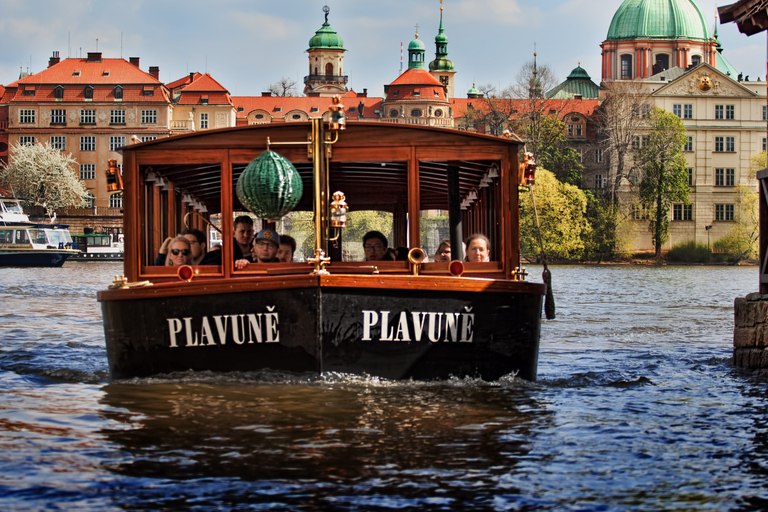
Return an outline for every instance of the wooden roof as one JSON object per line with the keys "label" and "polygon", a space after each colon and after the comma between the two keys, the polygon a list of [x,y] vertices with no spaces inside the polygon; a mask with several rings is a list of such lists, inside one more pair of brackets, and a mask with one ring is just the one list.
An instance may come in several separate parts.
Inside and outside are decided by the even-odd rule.
{"label": "wooden roof", "polygon": [[752,35],[764,31],[768,26],[768,0],[741,0],[733,4],[718,7],[721,23],[736,22],[740,32],[748,35]]}

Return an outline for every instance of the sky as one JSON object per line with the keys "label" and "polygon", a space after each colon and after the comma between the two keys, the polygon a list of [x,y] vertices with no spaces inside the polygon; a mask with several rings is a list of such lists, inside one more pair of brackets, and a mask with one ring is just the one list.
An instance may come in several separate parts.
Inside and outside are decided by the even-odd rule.
{"label": "sky", "polygon": [[[323,5],[330,6],[329,23],[345,43],[344,74],[349,76],[348,87],[358,92],[368,89],[369,96],[382,96],[383,86],[397,79],[401,66],[401,42],[404,49],[404,65],[407,69],[407,48],[418,27],[419,37],[427,47],[426,61],[433,61],[441,7],[439,0],[134,0],[125,3],[112,0],[0,0],[0,84],[9,84],[19,79],[20,70],[38,72],[45,68],[54,50],[63,58],[85,57],[88,52],[102,52],[104,58],[139,57],[141,70],[158,65],[161,81],[168,83],[192,72],[208,72],[234,96],[256,96],[283,77],[296,81],[300,92],[303,88],[303,77],[309,73],[307,43],[324,21]],[[449,56],[455,66],[455,96],[463,97],[473,84],[504,88],[513,84],[524,63],[531,60],[536,50],[538,63],[548,65],[560,82],[580,63],[598,84],[601,70],[600,44],[604,41],[612,18],[623,0],[443,0],[443,18]],[[748,37],[740,33],[734,23],[717,26],[726,59],[751,79],[766,78],[766,33]],[[695,0],[714,28],[716,7],[729,4],[737,0]]]}

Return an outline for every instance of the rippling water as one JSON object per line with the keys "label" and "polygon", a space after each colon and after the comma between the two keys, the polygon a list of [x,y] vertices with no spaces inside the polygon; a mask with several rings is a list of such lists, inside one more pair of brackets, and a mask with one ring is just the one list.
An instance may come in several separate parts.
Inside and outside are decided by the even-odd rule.
{"label": "rippling water", "polygon": [[757,268],[722,267],[552,267],[558,319],[543,323],[538,383],[529,383],[510,377],[500,381],[394,382],[337,375],[304,378],[270,373],[227,375],[198,374],[109,384],[99,308],[94,294],[120,272],[120,263],[68,263],[61,269],[0,269],[2,343],[0,353],[0,510],[462,510],[758,510],[768,508],[768,416],[765,379],[731,367],[733,298],[757,290]]}

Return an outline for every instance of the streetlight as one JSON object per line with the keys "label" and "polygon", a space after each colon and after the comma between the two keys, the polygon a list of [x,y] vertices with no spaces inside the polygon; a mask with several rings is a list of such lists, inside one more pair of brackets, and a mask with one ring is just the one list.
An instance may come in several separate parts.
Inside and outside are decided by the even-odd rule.
{"label": "streetlight", "polygon": [[712,225],[708,225],[704,227],[707,232],[708,242],[708,252],[711,258],[710,241],[710,231],[712,227]]}

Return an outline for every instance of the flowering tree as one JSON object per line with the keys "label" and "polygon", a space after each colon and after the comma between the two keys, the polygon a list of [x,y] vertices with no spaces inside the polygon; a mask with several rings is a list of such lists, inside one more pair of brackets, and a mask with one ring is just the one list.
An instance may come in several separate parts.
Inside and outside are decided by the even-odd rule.
{"label": "flowering tree", "polygon": [[46,207],[48,216],[62,208],[83,206],[88,193],[84,183],[79,180],[75,168],[77,163],[72,156],[52,147],[48,143],[31,145],[12,144],[9,163],[3,164],[0,176],[0,183],[6,190],[34,205]]}

